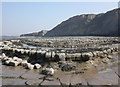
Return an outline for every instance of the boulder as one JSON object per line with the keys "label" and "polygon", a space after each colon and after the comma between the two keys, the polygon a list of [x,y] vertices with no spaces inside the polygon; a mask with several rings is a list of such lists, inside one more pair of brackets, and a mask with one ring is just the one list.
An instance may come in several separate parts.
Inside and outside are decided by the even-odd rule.
{"label": "boulder", "polygon": [[35,65],[34,63],[34,68],[37,69],[41,68],[41,65],[36,63]]}
{"label": "boulder", "polygon": [[115,50],[113,51],[118,52],[119,48],[118,50],[118,47],[113,49]]}
{"label": "boulder", "polygon": [[74,60],[75,59],[75,55],[73,54],[71,54],[67,53],[66,56],[66,60]]}
{"label": "boulder", "polygon": [[7,60],[3,63],[6,65],[10,65],[9,64],[11,61],[12,60]]}
{"label": "boulder", "polygon": [[47,59],[51,58],[51,52],[46,52],[45,54],[45,58],[49,58]]}
{"label": "boulder", "polygon": [[97,56],[102,58],[106,57],[106,53],[105,55],[103,51],[98,51]]}
{"label": "boulder", "polygon": [[75,61],[79,61],[81,57],[81,53],[77,53],[73,54],[75,55]]}
{"label": "boulder", "polygon": [[114,48],[109,48],[111,49],[111,53],[113,53],[114,52]]}
{"label": "boulder", "polygon": [[2,56],[3,58],[6,57],[5,53],[2,53]]}
{"label": "boulder", "polygon": [[75,53],[71,54],[67,53],[66,56],[67,59],[78,60],[81,58],[81,53]]}
{"label": "boulder", "polygon": [[62,71],[71,71],[76,69],[77,68],[73,65],[69,63],[63,62],[65,61],[60,61],[59,63],[58,61],[59,67],[59,69],[60,67]]}
{"label": "boulder", "polygon": [[54,73],[54,69],[52,68],[43,68],[42,73],[46,75],[53,75]]}
{"label": "boulder", "polygon": [[13,60],[9,62],[9,65],[12,66],[18,66],[19,64],[19,62],[15,61],[13,61]]}
{"label": "boulder", "polygon": [[12,49],[15,50],[18,52],[21,52],[21,49]]}
{"label": "boulder", "polygon": [[51,57],[54,58],[55,56],[55,52],[53,52],[55,51],[51,52]]}
{"label": "boulder", "polygon": [[63,60],[64,61],[66,57],[65,53],[57,53],[55,56],[55,58],[59,61]]}
{"label": "boulder", "polygon": [[31,70],[34,69],[34,65],[33,65],[29,63],[27,63],[26,68]]}
{"label": "boulder", "polygon": [[23,60],[19,58],[15,61],[17,61],[21,63],[22,61]]}
{"label": "boulder", "polygon": [[30,54],[34,54],[38,51],[35,50],[32,50],[31,49]]}
{"label": "boulder", "polygon": [[21,49],[20,52],[21,54],[25,54],[25,50],[23,49]]}
{"label": "boulder", "polygon": [[26,66],[28,62],[26,61],[28,60],[23,60],[21,63],[22,66]]}
{"label": "boulder", "polygon": [[97,51],[93,51],[95,52],[91,52],[93,53],[93,57],[96,57],[97,55]]}
{"label": "boulder", "polygon": [[41,56],[45,55],[46,51],[41,50]]}
{"label": "boulder", "polygon": [[6,59],[12,61],[14,59],[10,58],[8,58]]}
{"label": "boulder", "polygon": [[111,49],[108,49],[106,50],[108,54],[112,53]]}
{"label": "boulder", "polygon": [[18,60],[18,57],[13,57],[13,60],[16,61]]}
{"label": "boulder", "polygon": [[63,65],[61,68],[62,71],[71,71],[76,69],[76,67],[72,65],[66,64],[67,65]]}
{"label": "boulder", "polygon": [[3,62],[9,59],[7,58],[9,57],[6,57],[2,58],[2,60]]}
{"label": "boulder", "polygon": [[38,49],[37,54],[41,53],[41,50],[39,50]]}
{"label": "boulder", "polygon": [[108,59],[112,59],[113,57],[110,55],[107,56]]}
{"label": "boulder", "polygon": [[0,57],[1,60],[3,58],[1,54]]}
{"label": "boulder", "polygon": [[23,60],[17,57],[13,57],[13,60],[18,62],[21,63],[22,61]]}
{"label": "boulder", "polygon": [[81,57],[81,61],[85,62],[86,61],[90,60],[91,56],[89,53],[82,53]]}
{"label": "boulder", "polygon": [[29,52],[29,50],[24,50],[27,55]]}
{"label": "boulder", "polygon": [[106,50],[103,50],[104,55],[105,54],[108,54]]}

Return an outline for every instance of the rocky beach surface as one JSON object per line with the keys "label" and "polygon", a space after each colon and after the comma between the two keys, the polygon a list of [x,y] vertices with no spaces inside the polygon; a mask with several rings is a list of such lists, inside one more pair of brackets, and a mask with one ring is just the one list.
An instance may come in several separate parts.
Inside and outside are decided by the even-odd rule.
{"label": "rocky beach surface", "polygon": [[63,85],[61,86],[68,85],[89,85],[119,85],[118,81],[120,77],[118,69],[119,63],[119,58],[118,60],[120,53],[118,47],[120,43],[117,37],[20,37],[16,38],[4,39],[0,42],[0,58],[2,69],[0,69],[2,73],[0,74],[0,78],[2,78],[2,85]]}

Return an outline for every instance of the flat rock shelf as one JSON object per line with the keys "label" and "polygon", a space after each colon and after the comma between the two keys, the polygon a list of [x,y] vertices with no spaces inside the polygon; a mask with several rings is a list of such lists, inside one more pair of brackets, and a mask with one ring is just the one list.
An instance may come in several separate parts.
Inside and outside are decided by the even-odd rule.
{"label": "flat rock shelf", "polygon": [[120,43],[117,37],[30,37],[32,38],[26,37],[19,37],[17,38],[3,39],[0,43],[0,62],[2,67],[0,69],[1,74],[0,75],[1,80],[3,86],[8,85],[30,85],[43,86],[52,85],[54,86],[59,85],[63,86],[66,85],[70,86],[74,85],[78,86],[83,85],[89,85],[87,86],[96,85],[111,85],[111,86],[115,85],[119,85],[120,76],[118,66],[119,68],[120,63],[119,58],[120,53],[118,47]]}

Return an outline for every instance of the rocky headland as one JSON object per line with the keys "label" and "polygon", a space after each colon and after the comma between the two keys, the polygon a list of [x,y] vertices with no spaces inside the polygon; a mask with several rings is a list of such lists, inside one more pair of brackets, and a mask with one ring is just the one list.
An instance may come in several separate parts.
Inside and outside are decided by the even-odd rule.
{"label": "rocky headland", "polygon": [[19,35],[22,37],[27,37],[25,36],[30,37],[28,36],[40,37],[44,36],[48,31],[49,30],[42,30],[39,32],[37,32],[25,34]]}
{"label": "rocky headland", "polygon": [[48,31],[45,31],[45,34],[43,31],[34,33],[27,34],[23,34],[20,36],[42,36],[46,37],[65,36],[112,36],[112,37],[116,36],[120,36],[119,29],[118,30],[120,18],[119,17],[120,8],[118,8],[113,10],[112,10],[105,13],[95,14],[87,14],[77,15],[70,18],[69,19],[62,22],[56,26],[52,29]]}

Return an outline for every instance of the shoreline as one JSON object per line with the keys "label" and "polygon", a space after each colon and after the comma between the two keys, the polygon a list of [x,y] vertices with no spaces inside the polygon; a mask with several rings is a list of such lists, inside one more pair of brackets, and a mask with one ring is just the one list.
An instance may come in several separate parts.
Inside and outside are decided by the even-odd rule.
{"label": "shoreline", "polygon": [[[0,48],[2,51],[2,53],[0,57],[3,64],[2,67],[4,68],[3,71],[5,76],[2,76],[3,80],[3,84],[13,84],[17,85],[18,84],[23,85],[21,84],[28,85],[49,85],[47,84],[56,85],[71,85],[69,84],[76,85],[117,85],[117,79],[119,79],[118,75],[118,71],[116,70],[117,66],[116,67],[118,61],[118,65],[119,63],[117,56],[119,52],[118,48],[119,42],[116,37],[110,38],[111,37],[106,38],[106,37],[102,38],[94,37],[96,38],[91,37],[85,38],[87,37],[63,38],[59,37],[61,38],[32,38],[14,38],[0,42]],[[30,48],[29,46],[29,42],[33,45],[39,44],[39,48]],[[48,47],[52,47],[54,49],[40,49],[45,47],[48,48]],[[112,75],[111,79],[113,79],[113,81],[109,80],[110,79],[109,75]],[[28,45],[28,47],[22,45],[24,44],[24,43]],[[70,49],[65,49],[65,46],[69,48]],[[78,48],[78,43],[80,46],[79,50]],[[115,68],[116,69],[113,68],[112,70],[112,68],[114,64]],[[101,81],[105,79],[105,82]],[[92,50],[87,50],[90,48]],[[96,81],[96,83],[93,82]],[[55,48],[58,47],[57,49]]]}

